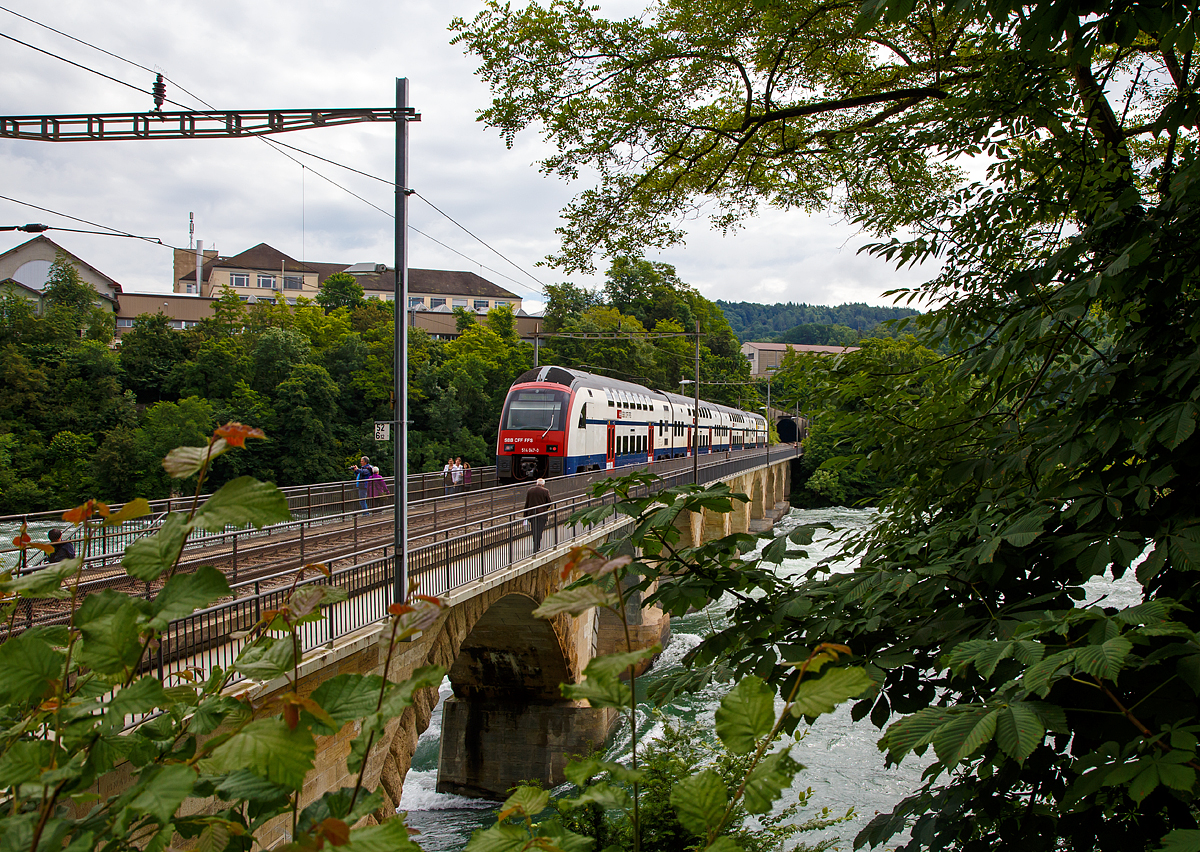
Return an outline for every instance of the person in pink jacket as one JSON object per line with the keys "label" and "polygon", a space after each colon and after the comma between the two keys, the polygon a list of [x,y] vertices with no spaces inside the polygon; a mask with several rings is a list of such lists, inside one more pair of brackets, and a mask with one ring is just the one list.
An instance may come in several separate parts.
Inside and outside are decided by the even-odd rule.
{"label": "person in pink jacket", "polygon": [[381,474],[378,467],[374,466],[370,475],[367,480],[367,490],[368,496],[374,508],[380,508],[381,502],[376,499],[392,493],[387,486],[385,480]]}

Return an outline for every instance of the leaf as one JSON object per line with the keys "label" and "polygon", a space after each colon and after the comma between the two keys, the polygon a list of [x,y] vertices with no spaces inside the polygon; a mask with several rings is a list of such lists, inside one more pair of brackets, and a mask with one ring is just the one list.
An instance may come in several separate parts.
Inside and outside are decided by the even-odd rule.
{"label": "leaf", "polygon": [[657,643],[648,647],[628,652],[605,654],[592,658],[584,670],[585,676],[619,677],[627,673],[631,667],[636,667],[639,663],[653,658],[662,651],[662,646]]}
{"label": "leaf", "polygon": [[769,733],[774,723],[774,692],[758,677],[752,675],[742,679],[722,698],[715,717],[717,735],[732,754],[746,754],[756,747],[758,739]]}
{"label": "leaf", "polygon": [[196,842],[196,852],[223,852],[229,843],[230,833],[228,825],[222,822],[211,822],[204,828]]}
{"label": "leaf", "polygon": [[338,848],[344,852],[420,852],[420,847],[410,839],[407,824],[402,816],[396,816],[378,825],[368,826],[352,830],[349,843]]}
{"label": "leaf", "polygon": [[281,719],[271,718],[252,721],[215,749],[207,760],[202,761],[202,770],[211,774],[225,774],[245,768],[273,783],[298,791],[303,785],[306,774],[311,769],[315,747],[312,734],[303,726],[292,730]]}
{"label": "leaf", "polygon": [[812,717],[831,712],[841,703],[861,694],[874,685],[866,671],[862,667],[833,668],[817,679],[813,680],[803,679],[797,688],[791,711],[794,716],[803,716]]}
{"label": "leaf", "polygon": [[533,615],[538,618],[548,619],[564,613],[577,616],[597,606],[612,608],[619,606],[619,600],[615,594],[608,593],[596,585],[590,583],[579,587],[567,589],[548,596],[538,608],[533,611]]}
{"label": "leaf", "polygon": [[1194,829],[1174,829],[1162,838],[1162,844],[1155,852],[1200,852],[1200,830]]}
{"label": "leaf", "polygon": [[563,697],[572,700],[586,700],[594,708],[608,707],[624,708],[628,706],[633,696],[629,685],[613,676],[589,676],[580,684],[562,683],[560,689]]}
{"label": "leaf", "polygon": [[127,687],[118,690],[108,704],[101,726],[102,730],[113,732],[123,729],[126,716],[147,713],[156,708],[163,706],[166,700],[162,685],[156,676],[146,676],[135,681]]}
{"label": "leaf", "polygon": [[1045,732],[1042,722],[1034,710],[1022,702],[1013,702],[1005,709],[1000,711],[997,719],[995,739],[1001,750],[1019,762],[1023,762],[1042,742]]}
{"label": "leaf", "polygon": [[689,776],[675,783],[670,795],[670,804],[675,810],[680,824],[689,831],[701,837],[707,837],[709,830],[718,827],[728,805],[728,796],[724,785],[719,776],[712,770],[705,770],[699,773]]}
{"label": "leaf", "polygon": [[187,478],[199,472],[206,460],[217,457],[229,448],[224,439],[218,438],[214,443],[200,447],[185,446],[175,448],[169,452],[162,462],[162,466],[172,478]]}
{"label": "leaf", "polygon": [[[304,808],[299,817],[298,830],[305,833],[330,820],[353,824],[363,816],[376,810],[382,803],[382,797],[377,793],[368,794],[360,790],[356,796],[354,787],[345,787],[335,790],[327,791],[318,799]],[[348,841],[343,840],[341,845]],[[340,831],[335,825],[335,830]]]}
{"label": "leaf", "polygon": [[197,610],[205,608],[218,600],[231,594],[231,590],[223,573],[210,566],[202,566],[190,574],[177,574],[170,579],[152,602],[153,615],[149,622],[150,627],[157,630],[165,630],[171,621],[188,616]]}
{"label": "leaf", "polygon": [[1077,668],[1102,680],[1115,681],[1127,656],[1132,649],[1132,643],[1121,636],[1116,636],[1098,645],[1090,645],[1077,649],[1075,663]]}
{"label": "leaf", "polygon": [[109,675],[120,674],[136,664],[142,655],[142,643],[139,638],[138,622],[139,608],[129,597],[110,588],[85,597],[76,614],[75,619],[83,638],[79,653],[80,662],[98,672]]}
{"label": "leaf", "polygon": [[[380,689],[383,684],[383,678],[378,676],[347,673],[335,676],[319,685],[310,697],[319,705],[340,725],[365,716],[375,711],[380,695]],[[314,726],[314,733],[324,735],[337,734],[337,730],[326,730],[324,726]]]}
{"label": "leaf", "polygon": [[10,581],[5,588],[6,593],[18,593],[22,597],[34,599],[65,599],[70,597],[70,592],[66,589],[62,588],[62,584],[76,574],[82,564],[83,558],[77,557],[34,572]]}
{"label": "leaf", "polygon": [[240,769],[229,773],[217,787],[216,792],[219,797],[227,801],[247,800],[266,803],[276,800],[286,800],[290,795],[290,790],[286,787],[275,784],[247,769]]}
{"label": "leaf", "polygon": [[135,789],[140,791],[129,805],[134,811],[154,817],[160,824],[167,824],[184,800],[190,795],[197,776],[195,769],[185,764],[169,764],[161,767],[154,767],[144,770]]}
{"label": "leaf", "polygon": [[1027,546],[1042,534],[1045,523],[1054,513],[1053,509],[1045,508],[1039,508],[1020,517],[1001,532],[999,537],[1018,547]]}
{"label": "leaf", "polygon": [[260,638],[242,650],[232,668],[252,680],[268,681],[293,671],[296,663],[295,646],[290,636],[279,638],[267,636]]}
{"label": "leaf", "polygon": [[272,483],[261,482],[250,476],[242,476],[229,481],[199,507],[195,514],[195,525],[210,532],[221,532],[228,526],[241,527],[251,524],[257,528],[290,520],[291,516],[286,497],[280,489]]}
{"label": "leaf", "polygon": [[768,813],[781,795],[783,790],[791,787],[795,776],[803,767],[790,757],[788,750],[765,756],[746,779],[744,797],[746,810],[754,815]]}
{"label": "leaf", "polygon": [[[510,824],[496,824],[489,828],[477,830],[472,836],[465,847],[464,852],[524,852],[531,847],[529,834],[524,827]],[[393,821],[389,820],[385,825]]]}
{"label": "leaf", "polygon": [[4,676],[0,678],[0,699],[5,703],[23,704],[42,697],[54,681],[63,675],[64,655],[53,648],[31,630],[3,643]]}
{"label": "leaf", "polygon": [[945,765],[952,766],[974,754],[979,748],[991,740],[996,730],[999,710],[988,711],[985,707],[966,712],[953,714],[933,735],[932,743],[939,758]]}
{"label": "leaf", "polygon": [[37,781],[45,770],[50,768],[55,752],[54,743],[44,740],[12,742],[0,757],[0,788],[6,789]]}
{"label": "leaf", "polygon": [[634,783],[643,781],[644,773],[640,770],[634,770],[619,763],[605,761],[596,756],[592,756],[587,758],[570,761],[564,769],[564,776],[574,785],[581,788],[585,787],[590,779],[601,773],[608,773],[614,780],[625,783]]}
{"label": "leaf", "polygon": [[632,807],[632,800],[627,792],[623,788],[612,785],[606,782],[598,782],[587,787],[579,797],[572,799],[558,799],[558,803],[572,808],[594,803],[606,810],[626,810]]}
{"label": "leaf", "polygon": [[130,576],[147,581],[154,581],[173,566],[181,551],[186,537],[194,527],[183,513],[173,513],[167,515],[158,531],[150,536],[138,538],[126,548],[121,562]]}
{"label": "leaf", "polygon": [[135,498],[122,506],[119,511],[108,516],[102,524],[106,527],[118,526],[125,521],[148,515],[152,511],[149,502],[143,498]]}
{"label": "leaf", "polygon": [[525,786],[518,786],[503,804],[498,815],[498,820],[504,820],[511,816],[518,814],[522,816],[531,818],[535,817],[549,806],[550,794],[546,791],[540,788]]}
{"label": "leaf", "polygon": [[890,725],[878,744],[881,750],[887,749],[889,759],[895,762],[900,760],[904,755],[929,743],[937,731],[950,715],[948,708],[934,707],[927,707]]}
{"label": "leaf", "polygon": [[764,561],[776,564],[781,564],[786,557],[787,553],[788,539],[782,536],[773,540],[767,547],[763,549],[761,558]]}

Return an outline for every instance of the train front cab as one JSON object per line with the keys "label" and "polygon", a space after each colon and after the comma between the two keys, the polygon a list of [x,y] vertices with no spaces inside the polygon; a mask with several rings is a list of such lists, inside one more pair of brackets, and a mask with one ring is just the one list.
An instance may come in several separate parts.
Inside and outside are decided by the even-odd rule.
{"label": "train front cab", "polygon": [[531,383],[511,387],[502,412],[497,444],[497,477],[502,482],[525,482],[561,475],[567,447],[567,420],[573,394],[560,385],[547,383]]}

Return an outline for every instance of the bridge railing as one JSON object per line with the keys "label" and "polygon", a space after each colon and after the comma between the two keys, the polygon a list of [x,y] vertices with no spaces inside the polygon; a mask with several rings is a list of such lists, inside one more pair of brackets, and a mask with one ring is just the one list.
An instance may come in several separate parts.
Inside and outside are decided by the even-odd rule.
{"label": "bridge railing", "polygon": [[[387,606],[393,602],[397,559],[392,542],[353,554],[355,563],[334,570],[329,577],[309,569],[308,576],[296,580],[296,571],[286,571],[231,585],[235,597],[171,623],[162,638],[153,663],[162,678],[188,668],[230,667],[249,638],[240,634],[250,629],[265,611],[281,607],[294,585],[332,584],[346,591],[347,600],[324,608],[325,619],[304,626],[300,634],[302,652],[315,650],[387,617]],[[409,542],[408,575],[422,593],[442,597],[532,557],[532,532],[526,527],[523,508],[486,519],[434,532],[421,541]],[[617,497],[610,493],[599,496],[576,495],[549,504],[541,545],[549,550],[594,535],[596,528],[570,523],[570,517],[580,510],[613,504]],[[710,483],[763,465],[765,456],[734,458],[705,466],[702,481]],[[665,475],[641,495],[692,482],[690,469]],[[611,527],[614,532],[631,519],[614,513],[597,528]],[[794,455],[780,451],[773,461]]]}

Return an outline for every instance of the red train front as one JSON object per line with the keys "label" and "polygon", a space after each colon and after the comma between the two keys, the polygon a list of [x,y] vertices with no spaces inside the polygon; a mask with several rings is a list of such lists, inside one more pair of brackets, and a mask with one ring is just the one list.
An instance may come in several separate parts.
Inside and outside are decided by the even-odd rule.
{"label": "red train front", "polygon": [[502,412],[497,444],[497,476],[501,482],[525,481],[562,474],[567,445],[567,418],[572,392],[559,383],[519,380],[510,390]]}

